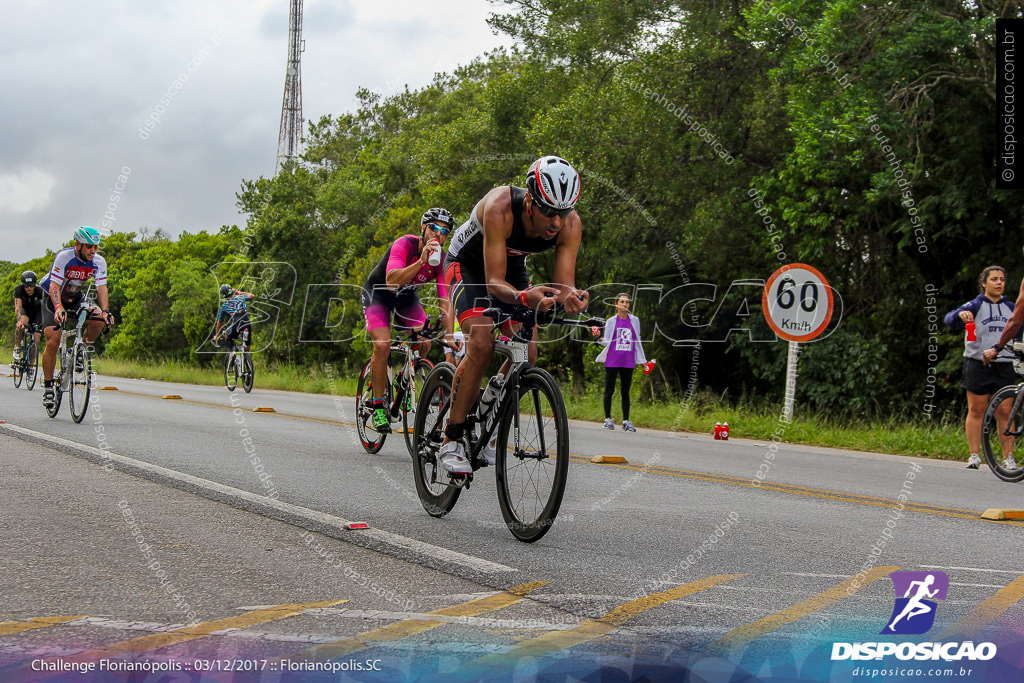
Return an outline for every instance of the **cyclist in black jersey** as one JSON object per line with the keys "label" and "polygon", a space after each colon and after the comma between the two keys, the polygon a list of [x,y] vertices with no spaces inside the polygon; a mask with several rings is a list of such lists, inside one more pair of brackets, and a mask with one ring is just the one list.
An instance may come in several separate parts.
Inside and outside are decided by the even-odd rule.
{"label": "cyclist in black jersey", "polygon": [[[453,234],[444,275],[449,295],[467,340],[467,352],[455,374],[445,442],[439,452],[441,463],[450,472],[463,475],[472,472],[462,441],[466,417],[476,398],[484,370],[494,354],[493,320],[481,314],[488,308],[520,304],[546,312],[557,302],[569,313],[584,312],[589,302],[589,294],[575,288],[575,266],[582,235],[581,221],[574,208],[580,193],[580,177],[568,161],[555,156],[546,156],[535,161],[527,172],[526,187],[502,186],[492,189],[476,204],[468,220]],[[525,268],[527,255],[555,248],[554,281],[550,286],[532,286]],[[494,464],[495,448],[492,442],[482,452],[489,463]],[[536,360],[536,345],[530,344],[530,362]]]}
{"label": "cyclist in black jersey", "polygon": [[[20,359],[20,348],[24,334],[30,323],[41,326],[42,319],[41,315],[42,311],[43,291],[37,284],[37,274],[32,271],[24,271],[21,275],[19,284],[15,289],[15,319],[16,325],[14,355],[15,361]],[[40,342],[41,333],[36,331],[34,335],[37,348]]]}

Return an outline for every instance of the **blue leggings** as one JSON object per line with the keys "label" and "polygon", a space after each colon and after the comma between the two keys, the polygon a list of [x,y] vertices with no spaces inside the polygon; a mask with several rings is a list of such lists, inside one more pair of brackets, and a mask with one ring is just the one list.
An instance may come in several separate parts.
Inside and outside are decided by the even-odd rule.
{"label": "blue leggings", "polygon": [[609,367],[605,367],[605,387],[603,400],[604,404],[605,418],[611,418],[611,405],[615,387],[616,378],[621,378],[621,403],[623,416],[623,420],[629,420],[630,402],[629,395],[632,375],[635,368]]}

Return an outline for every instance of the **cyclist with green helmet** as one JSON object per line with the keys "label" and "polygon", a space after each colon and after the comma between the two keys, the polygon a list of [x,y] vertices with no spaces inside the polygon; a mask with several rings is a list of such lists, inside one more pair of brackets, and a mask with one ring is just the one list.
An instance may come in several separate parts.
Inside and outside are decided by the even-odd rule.
{"label": "cyclist with green helmet", "polygon": [[85,295],[84,288],[90,278],[94,281],[99,306],[90,306],[89,315],[105,320],[88,320],[85,330],[85,342],[93,343],[105,326],[109,327],[114,322],[109,310],[107,283],[107,265],[105,259],[96,252],[102,240],[99,231],[91,226],[81,226],[74,232],[74,245],[58,251],[48,275],[39,284],[46,294],[42,308],[42,323],[47,341],[42,359],[44,382],[43,405],[49,407],[54,404],[53,377],[61,332],[60,328],[67,316],[67,310],[76,310]]}

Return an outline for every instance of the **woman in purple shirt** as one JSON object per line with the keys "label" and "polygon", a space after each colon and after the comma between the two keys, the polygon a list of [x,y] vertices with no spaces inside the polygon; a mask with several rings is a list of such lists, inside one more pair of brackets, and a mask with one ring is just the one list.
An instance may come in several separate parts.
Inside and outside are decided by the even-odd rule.
{"label": "woman in purple shirt", "polygon": [[622,429],[633,432],[637,431],[629,419],[630,403],[629,394],[632,375],[637,364],[647,363],[640,338],[640,323],[637,317],[629,313],[630,299],[628,294],[622,292],[616,296],[616,314],[606,321],[602,343],[605,347],[598,356],[596,362],[605,364],[605,380],[604,403],[605,418],[604,429],[614,429],[614,423],[611,417],[611,405],[614,392],[616,377],[621,380],[621,403],[623,415]]}

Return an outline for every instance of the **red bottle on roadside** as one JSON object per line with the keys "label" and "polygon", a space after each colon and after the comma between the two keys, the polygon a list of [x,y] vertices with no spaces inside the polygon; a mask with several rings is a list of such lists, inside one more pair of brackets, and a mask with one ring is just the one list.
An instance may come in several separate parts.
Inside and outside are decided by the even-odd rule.
{"label": "red bottle on roadside", "polygon": [[722,437],[722,425],[720,422],[716,422],[716,424],[714,428],[713,437],[716,440],[720,440]]}
{"label": "red bottle on roadside", "polygon": [[721,428],[720,436],[721,440],[728,440],[729,436],[729,426],[726,421]]}

